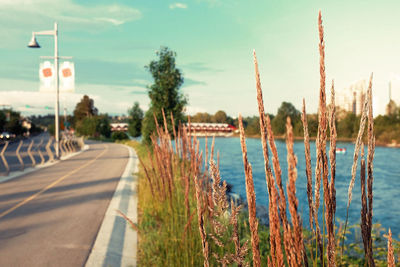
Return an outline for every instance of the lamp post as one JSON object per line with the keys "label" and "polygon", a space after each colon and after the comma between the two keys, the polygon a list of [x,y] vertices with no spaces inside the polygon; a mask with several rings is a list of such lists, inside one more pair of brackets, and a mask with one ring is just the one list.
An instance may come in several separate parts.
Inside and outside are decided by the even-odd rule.
{"label": "lamp post", "polygon": [[59,57],[58,56],[58,26],[56,22],[54,24],[54,30],[36,32],[32,32],[32,38],[28,45],[29,48],[40,48],[40,45],[37,43],[36,38],[37,35],[54,36],[55,45],[54,52],[55,77],[56,96],[55,111],[55,138],[56,146],[55,150],[56,154],[56,158],[59,159],[59,104],[59,79],[58,66],[59,68],[58,61]]}

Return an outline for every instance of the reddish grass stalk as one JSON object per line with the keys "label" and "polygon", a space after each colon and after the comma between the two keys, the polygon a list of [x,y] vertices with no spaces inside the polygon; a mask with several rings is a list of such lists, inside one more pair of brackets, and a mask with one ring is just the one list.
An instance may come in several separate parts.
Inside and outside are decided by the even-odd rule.
{"label": "reddish grass stalk", "polygon": [[310,151],[310,145],[308,129],[307,115],[306,110],[305,99],[303,98],[302,120],[304,136],[305,156],[306,167],[307,185],[307,193],[309,208],[309,219],[310,229],[311,229],[315,232],[313,225],[313,209],[314,203],[313,205],[312,183],[311,158]]}
{"label": "reddish grass stalk", "polygon": [[164,132],[165,134],[169,132],[168,129],[167,121],[163,107],[161,110],[162,112],[164,127]]}
{"label": "reddish grass stalk", "polygon": [[320,69],[320,94],[319,98],[318,121],[318,131],[316,143],[316,153],[317,157],[316,170],[315,199],[315,209],[314,214],[318,217],[318,211],[320,203],[320,187],[322,171],[323,165],[321,162],[322,154],[321,156],[322,150],[320,150],[326,147],[321,145],[324,144],[325,138],[324,140],[324,133],[326,138],[326,107],[325,84],[325,56],[324,49],[325,45],[324,40],[324,34],[323,30],[321,12],[319,12],[318,22],[319,30],[319,37]]}
{"label": "reddish grass stalk", "polygon": [[140,230],[137,224],[135,223],[121,211],[119,210],[117,210],[117,213],[127,221],[133,230],[134,229],[139,235],[141,231]]}
{"label": "reddish grass stalk", "polygon": [[[369,103],[368,110],[368,169],[367,194],[366,191],[366,187],[365,180],[366,176],[365,171],[364,146],[362,143],[361,178],[361,201],[362,205],[361,214],[361,229],[363,242],[364,246],[365,256],[370,267],[375,266],[373,257],[372,244],[372,238],[371,234],[372,230],[372,200],[373,196],[372,189],[373,178],[372,169],[373,168],[372,163],[375,145],[374,141],[373,130],[372,103],[372,85],[370,79],[367,95]],[[367,195],[368,193],[368,203],[367,200]]]}
{"label": "reddish grass stalk", "polygon": [[283,254],[281,244],[280,225],[278,212],[277,207],[277,191],[275,185],[273,175],[270,166],[268,151],[268,142],[266,120],[260,78],[257,59],[255,51],[253,51],[254,62],[257,93],[257,97],[258,107],[260,119],[259,118],[260,126],[261,138],[263,150],[264,162],[264,167],[266,176],[266,180],[268,189],[269,205],[269,212],[270,234],[271,257],[271,261],[274,266],[283,266]]}
{"label": "reddish grass stalk", "polygon": [[[330,184],[328,184],[328,167],[326,163],[326,175],[324,183],[325,214],[326,226],[328,236],[327,253],[328,262],[328,266],[336,266],[335,255],[335,234],[334,229],[335,221],[334,221],[336,206],[335,176],[336,166],[336,140],[335,111],[335,102],[334,83],[332,80],[331,95],[331,107],[329,120],[330,134],[330,153],[331,179]],[[325,154],[325,162],[327,162],[326,153]]]}
{"label": "reddish grass stalk", "polygon": [[287,218],[286,209],[286,199],[284,191],[281,177],[282,173],[280,165],[279,160],[277,149],[275,144],[274,137],[270,120],[269,116],[266,116],[267,133],[268,139],[273,157],[273,164],[276,182],[278,187],[279,191],[277,191],[277,199],[276,203],[278,203],[279,212],[280,218],[282,222],[283,228],[283,239],[284,247],[286,255],[288,262],[292,262],[295,256],[291,252],[291,239],[292,239],[290,226]]}
{"label": "reddish grass stalk", "polygon": [[156,131],[158,136],[161,136],[162,134],[160,131],[160,129],[157,118],[155,113],[153,113],[153,115],[156,127]]}
{"label": "reddish grass stalk", "polygon": [[303,242],[303,238],[301,221],[300,217],[298,213],[298,200],[296,196],[296,189],[297,171],[296,167],[297,163],[297,159],[294,154],[293,147],[293,131],[291,123],[290,117],[287,117],[286,130],[287,128],[286,143],[287,147],[288,177],[287,192],[288,196],[289,210],[290,211],[293,228],[292,241],[292,253],[295,257],[292,263],[293,266],[300,266],[303,259],[307,262],[307,258],[304,257],[305,251],[303,251],[304,246]]}
{"label": "reddish grass stalk", "polygon": [[204,260],[204,267],[208,267],[209,265],[209,248],[208,243],[206,239],[206,234],[204,218],[204,210],[203,206],[201,202],[201,192],[202,190],[199,183],[197,176],[195,176],[194,179],[196,195],[196,202],[197,208],[198,222],[200,235],[202,242],[202,248]]}
{"label": "reddish grass stalk", "polygon": [[153,145],[153,152],[155,159],[156,162],[155,162],[158,169],[158,173],[161,180],[163,196],[164,196],[164,200],[167,196],[167,188],[168,188],[167,184],[165,171],[163,165],[160,154],[158,145],[155,144],[157,144],[157,140],[155,136],[153,134],[151,137]]}
{"label": "reddish grass stalk", "polygon": [[361,148],[361,168],[360,173],[361,195],[361,202],[362,206],[361,211],[361,230],[364,248],[365,253],[365,257],[367,258],[369,265],[369,247],[368,230],[367,217],[368,209],[367,204],[367,200],[365,188],[365,179],[366,175],[365,170],[364,147],[362,143]]}
{"label": "reddish grass stalk", "polygon": [[252,169],[251,165],[248,161],[247,156],[247,150],[245,140],[244,129],[243,124],[242,117],[239,113],[239,118],[240,138],[242,150],[243,160],[245,172],[246,186],[246,194],[248,203],[249,217],[249,222],[251,234],[251,240],[253,256],[253,266],[261,266],[259,246],[258,225],[258,221],[256,217],[256,199],[253,180],[252,173]]}
{"label": "reddish grass stalk", "polygon": [[[341,258],[343,256],[344,244],[344,236],[346,232],[347,228],[348,220],[348,213],[350,205],[352,198],[352,190],[354,186],[359,153],[363,135],[367,118],[367,116],[369,109],[369,98],[367,97],[364,102],[364,103],[361,116],[359,132],[356,141],[353,159],[352,170],[351,175],[352,173],[352,177],[349,185],[348,192],[348,201],[346,211],[346,218],[344,230],[344,234],[342,240]],[[372,87],[372,76],[371,74],[369,85],[370,86]]]}
{"label": "reddish grass stalk", "polygon": [[241,205],[237,207],[236,207],[234,202],[232,198],[231,201],[231,214],[230,223],[232,226],[233,230],[232,237],[232,241],[234,242],[235,248],[235,253],[232,258],[235,263],[236,263],[238,267],[246,266],[245,259],[248,249],[248,241],[246,241],[243,245],[242,247],[240,244],[240,240],[238,230],[238,214],[242,207]]}
{"label": "reddish grass stalk", "polygon": [[395,262],[394,251],[392,241],[392,235],[391,230],[389,227],[388,240],[388,250],[387,259],[388,267],[395,267]]}
{"label": "reddish grass stalk", "polygon": [[[318,131],[316,141],[316,160],[314,196],[314,212],[313,210],[314,217],[316,237],[318,246],[320,253],[320,259],[322,263],[324,262],[323,251],[323,247],[322,242],[321,233],[318,220],[318,213],[320,202],[320,195],[321,175],[325,186],[327,183],[327,174],[326,141],[326,129],[327,127],[326,110],[325,79],[326,79],[325,70],[325,51],[324,32],[322,24],[322,19],[321,12],[319,12],[318,20],[319,38],[320,67],[320,94],[319,98],[318,119]],[[327,189],[323,191],[327,193]]]}
{"label": "reddish grass stalk", "polygon": [[367,234],[369,243],[368,246],[369,251],[368,252],[368,258],[369,266],[374,266],[373,254],[372,245],[372,227],[373,205],[373,162],[375,147],[374,126],[373,114],[372,105],[372,79],[373,73],[371,76],[367,92],[369,101],[368,116],[368,143],[367,166],[368,178],[367,183],[368,205],[367,221],[368,229]]}
{"label": "reddish grass stalk", "polygon": [[191,232],[187,230],[190,229],[192,220],[196,212],[196,210],[193,210],[192,215],[191,213],[189,217],[188,215],[188,219],[186,220],[188,220],[184,228],[184,231],[182,235],[182,242],[185,239],[187,231],[188,232],[190,233]]}
{"label": "reddish grass stalk", "polygon": [[146,167],[142,160],[138,156],[139,161],[143,168],[145,172],[145,175],[148,181],[150,188],[153,199],[155,196],[154,191],[152,183],[152,181],[151,177],[150,177]]}
{"label": "reddish grass stalk", "polygon": [[170,116],[172,127],[174,137],[175,145],[175,151],[177,155],[178,153],[178,142],[177,135],[175,127],[175,123],[172,111],[170,112]]}
{"label": "reddish grass stalk", "polygon": [[157,187],[157,192],[159,192],[159,197],[160,195],[161,199],[165,199],[164,189],[163,191],[160,186],[159,175],[157,175],[157,172],[156,172],[153,160],[153,156],[151,154],[149,149],[148,151],[148,157],[150,161],[153,175],[154,175]]}
{"label": "reddish grass stalk", "polygon": [[215,136],[214,134],[212,141],[210,156],[210,160],[213,160],[214,156],[215,141]]}

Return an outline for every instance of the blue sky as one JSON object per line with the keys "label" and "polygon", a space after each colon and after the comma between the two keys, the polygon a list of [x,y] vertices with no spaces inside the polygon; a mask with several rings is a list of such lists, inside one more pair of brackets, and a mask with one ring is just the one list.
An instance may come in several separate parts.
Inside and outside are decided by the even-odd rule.
{"label": "blue sky", "polygon": [[[0,0],[0,32],[2,41],[0,45],[0,104],[9,104],[26,114],[48,112],[39,108],[54,104],[54,94],[39,93],[39,56],[53,54],[53,38],[41,36],[37,40],[43,48],[35,50],[26,47],[31,37],[31,31],[52,30],[54,21],[59,22],[59,50],[61,56],[73,56],[76,69],[76,93],[60,96],[61,107],[67,107],[69,114],[84,93],[93,98],[99,110],[111,114],[123,114],[137,100],[145,110],[149,102],[145,88],[153,81],[144,66],[156,57],[155,52],[162,46],[167,46],[177,53],[177,65],[184,74],[185,82],[181,90],[189,98],[188,113],[205,112],[213,113],[221,109],[235,118],[239,112],[246,116],[257,114],[256,97],[252,52],[255,48],[258,58],[266,108],[267,112],[275,113],[282,101],[290,101],[300,110],[303,96],[310,112],[316,112],[319,82],[317,12],[322,11],[325,29],[327,82],[334,78],[337,92],[361,79],[366,79],[374,72],[374,98],[375,114],[383,113],[388,99],[388,82],[392,80],[393,96],[396,101],[400,102],[400,42],[398,13],[400,5],[397,1],[337,1],[197,0],[178,1],[156,0],[127,0],[123,1],[87,0],[83,1],[63,0]],[[37,109],[26,108],[27,103]]]}

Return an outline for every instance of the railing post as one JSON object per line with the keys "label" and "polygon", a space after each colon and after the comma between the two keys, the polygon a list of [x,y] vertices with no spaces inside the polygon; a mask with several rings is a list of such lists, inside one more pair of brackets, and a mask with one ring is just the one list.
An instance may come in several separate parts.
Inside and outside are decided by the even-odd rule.
{"label": "railing post", "polygon": [[84,142],[84,137],[82,137],[84,136],[80,137],[80,149],[83,149],[85,145]]}
{"label": "railing post", "polygon": [[34,140],[32,140],[28,148],[28,151],[27,151],[30,158],[32,162],[32,166],[33,168],[36,164],[36,161],[33,155],[32,156],[32,152],[31,150],[34,144]]}
{"label": "railing post", "polygon": [[23,140],[20,140],[20,142],[16,150],[16,154],[19,161],[21,165],[21,170],[24,170],[24,163],[21,156],[19,152],[23,144]]}
{"label": "railing post", "polygon": [[69,138],[68,143],[69,152],[72,153],[74,152],[73,148],[73,144],[71,138],[70,140]]}
{"label": "railing post", "polygon": [[60,156],[64,156],[65,154],[64,147],[63,149],[63,144],[64,140],[62,138],[59,142]]}
{"label": "railing post", "polygon": [[63,148],[65,152],[65,155],[67,155],[69,151],[68,150],[68,149],[66,145],[67,140],[64,139],[62,145],[63,143]]}
{"label": "railing post", "polygon": [[49,160],[47,161],[52,162],[54,161],[54,156],[51,149],[50,148],[51,145],[53,140],[52,137],[50,137],[48,142],[45,148],[46,148],[47,153],[49,157]]}
{"label": "railing post", "polygon": [[9,170],[10,171],[8,163],[4,155],[5,152],[8,146],[9,142],[10,141],[6,141],[4,146],[2,150],[0,155],[4,164],[4,165],[6,169],[6,176],[10,175],[9,174]]}
{"label": "railing post", "polygon": [[40,148],[41,148],[41,147],[43,143],[43,139],[42,138],[37,147],[38,148],[36,148],[41,159],[40,165],[44,164],[45,160]]}

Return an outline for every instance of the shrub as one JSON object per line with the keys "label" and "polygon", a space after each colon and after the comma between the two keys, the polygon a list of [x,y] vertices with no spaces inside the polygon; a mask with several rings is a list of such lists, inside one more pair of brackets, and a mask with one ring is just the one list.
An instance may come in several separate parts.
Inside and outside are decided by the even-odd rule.
{"label": "shrub", "polygon": [[113,132],[111,136],[111,139],[114,141],[120,140],[124,140],[129,139],[129,138],[126,133],[118,131],[119,132]]}

